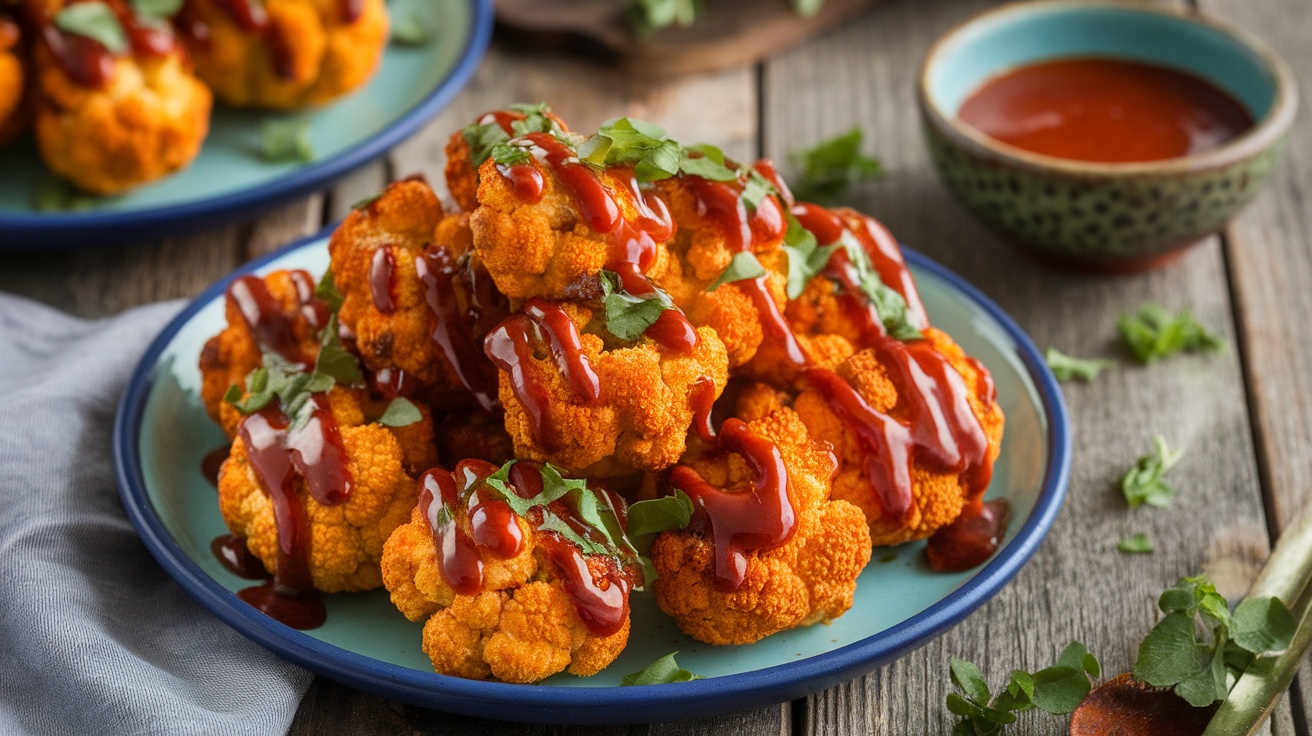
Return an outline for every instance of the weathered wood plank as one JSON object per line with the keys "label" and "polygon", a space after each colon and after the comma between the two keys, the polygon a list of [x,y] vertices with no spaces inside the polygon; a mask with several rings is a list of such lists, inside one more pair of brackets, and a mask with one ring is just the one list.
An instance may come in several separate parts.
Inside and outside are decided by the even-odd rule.
{"label": "weathered wood plank", "polygon": [[[1285,159],[1268,190],[1226,230],[1227,252],[1239,326],[1245,337],[1243,348],[1255,432],[1261,451],[1259,455],[1274,529],[1279,531],[1303,505],[1312,502],[1312,374],[1308,369],[1312,349],[1305,337],[1312,310],[1312,213],[1307,209],[1306,194],[1312,186],[1312,136],[1303,113],[1293,127]],[[1307,44],[1305,30],[1312,22],[1312,7],[1302,2],[1248,3],[1237,0],[1199,0],[1199,9],[1223,18],[1263,38],[1292,68],[1305,109],[1312,97],[1312,48]],[[1303,667],[1293,692],[1301,734],[1312,732],[1312,664]]]}
{"label": "weathered wood plank", "polygon": [[[1078,638],[1100,655],[1109,674],[1129,669],[1138,641],[1154,623],[1157,594],[1178,577],[1199,572],[1212,539],[1242,525],[1260,527],[1264,520],[1237,351],[1177,359],[1147,369],[1124,364],[1091,385],[1065,385],[1076,445],[1070,492],[1053,532],[1026,568],[992,601],[947,634],[897,663],[806,702],[801,716],[807,733],[846,733],[870,723],[872,733],[946,733],[952,721],[942,703],[950,688],[946,664],[953,655],[973,660],[997,680],[1014,668],[1036,669],[1051,663],[1064,644]],[[955,203],[936,177],[922,145],[914,99],[914,71],[934,38],[987,2],[900,3],[876,10],[862,21],[765,64],[762,86],[765,154],[775,158],[856,124],[866,130],[890,174],[855,191],[854,204],[882,218],[898,237],[971,279],[1018,319],[1040,346],[1053,344],[1074,355],[1126,358],[1114,343],[1116,316],[1150,300],[1172,307],[1189,306],[1204,323],[1233,337],[1224,262],[1218,241],[1213,238],[1167,270],[1136,277],[1104,280],[1048,270],[1016,255]],[[1156,432],[1189,452],[1170,478],[1181,491],[1180,501],[1167,510],[1128,510],[1112,484],[1149,447]],[[1158,545],[1156,554],[1130,557],[1116,553],[1116,540],[1134,532],[1148,532]],[[1065,731],[1064,718],[1028,716],[1016,732],[1054,735]]]}

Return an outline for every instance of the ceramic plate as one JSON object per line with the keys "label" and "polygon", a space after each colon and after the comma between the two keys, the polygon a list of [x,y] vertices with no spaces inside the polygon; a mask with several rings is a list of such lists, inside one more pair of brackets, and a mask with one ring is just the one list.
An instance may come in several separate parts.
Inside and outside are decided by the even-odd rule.
{"label": "ceramic plate", "polygon": [[[212,287],[184,311],[156,338],[133,376],[117,417],[114,438],[116,475],[127,511],[147,546],[170,574],[216,616],[277,654],[342,683],[416,705],[477,716],[547,723],[635,723],[702,717],[791,699],[849,680],[923,644],[966,616],[997,592],[1030,557],[1055,519],[1068,481],[1070,449],[1066,412],[1056,383],[1033,344],[1007,315],[963,279],[910,249],[906,254],[932,321],[991,369],[1006,418],[1005,436],[987,497],[1009,499],[1013,515],[1004,544],[985,565],[963,574],[934,573],[923,560],[923,543],[903,545],[888,556],[880,549],[859,580],[853,609],[831,624],[780,633],[746,647],[712,647],[687,638],[657,609],[650,593],[632,595],[632,633],[628,647],[614,664],[591,679],[560,675],[534,686],[463,680],[435,674],[420,647],[422,625],[409,622],[391,606],[386,593],[324,595],[329,612],[326,626],[307,632],[293,630],[261,614],[232,595],[251,583],[227,572],[210,553],[209,542],[226,531],[217,507],[216,491],[199,471],[203,456],[226,441],[200,405],[197,360],[204,342],[224,327],[223,292],[231,277]],[[244,267],[240,273],[302,267],[318,275],[328,264],[325,232]],[[621,678],[674,650],[681,665],[708,678],[688,683],[618,688]]]}
{"label": "ceramic plate", "polygon": [[[394,20],[413,17],[428,30],[428,41],[419,45],[388,44],[379,71],[363,89],[323,107],[292,113],[240,110],[215,105],[210,132],[197,159],[188,168],[119,197],[85,198],[85,208],[46,212],[36,210],[34,192],[54,179],[40,160],[30,135],[0,151],[0,247],[22,248],[83,247],[159,237],[210,226],[239,215],[249,215],[329,185],[332,180],[377,157],[411,135],[443,108],[469,79],[486,49],[492,29],[492,0],[388,0]],[[265,120],[305,120],[316,159],[307,163],[268,163],[261,158],[261,130]]]}

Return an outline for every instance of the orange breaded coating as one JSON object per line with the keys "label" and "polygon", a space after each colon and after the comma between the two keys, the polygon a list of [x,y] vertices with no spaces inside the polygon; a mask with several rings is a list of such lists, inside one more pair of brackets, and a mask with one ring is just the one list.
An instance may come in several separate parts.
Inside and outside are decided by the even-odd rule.
{"label": "orange breaded coating", "polygon": [[361,86],[375,73],[388,39],[389,19],[385,0],[266,0],[263,4],[245,0],[188,0],[177,22],[182,29],[206,27],[208,34],[183,33],[199,74],[220,100],[232,106],[286,109],[326,103]]}
{"label": "orange breaded coating", "polygon": [[[745,561],[741,584],[730,592],[716,583],[717,551],[708,531],[666,531],[652,545],[651,558],[659,576],[654,585],[659,606],[689,635],[710,644],[746,644],[787,629],[828,621],[840,616],[851,607],[857,579],[871,555],[869,531],[860,510],[845,501],[830,499],[830,482],[835,460],[824,445],[811,439],[797,414],[784,407],[746,426],[748,432],[775,443],[786,467],[787,494],[796,522],[791,536],[782,545],[766,550],[741,550]],[[751,492],[754,472],[741,455],[711,453],[689,464],[708,484],[732,492]]]}
{"label": "orange breaded coating", "polygon": [[[869,522],[871,538],[876,546],[892,545],[926,538],[956,519],[976,491],[974,479],[963,473],[947,472],[918,453],[912,453],[910,468],[912,503],[907,517],[901,521],[885,518],[878,491],[865,472],[864,459],[868,452],[821,392],[808,387],[794,401],[794,407],[814,438],[830,443],[841,462],[833,484],[833,497],[851,502],[862,510]],[[945,333],[933,328],[924,330],[925,338],[964,380],[970,408],[988,440],[983,469],[990,469],[999,452],[1004,422],[1002,411],[995,401],[983,399],[989,394],[987,373],[977,364],[970,361]],[[908,422],[908,402],[890,376],[889,368],[880,363],[873,349],[856,353],[835,369],[874,410],[904,423]]]}
{"label": "orange breaded coating", "polygon": [[[518,381],[505,370],[500,371],[499,396],[506,413],[505,423],[519,458],[551,463],[563,469],[591,477],[613,477],[669,467],[683,454],[694,411],[689,401],[696,382],[710,379],[717,397],[727,381],[727,361],[722,343],[710,328],[697,329],[697,344],[688,355],[668,350],[645,338],[631,346],[608,348],[600,336],[585,333],[580,335],[581,354],[590,365],[600,391],[595,402],[579,396],[548,349],[518,363],[525,379]],[[571,306],[564,309],[579,327],[587,324],[592,315],[588,308]],[[532,392],[539,387],[545,400],[527,407],[516,389],[517,384]],[[535,423],[535,411],[543,418]]]}
{"label": "orange breaded coating", "polygon": [[[229,437],[235,437],[242,416],[232,405],[222,399],[232,385],[241,386],[249,373],[262,364],[261,340],[280,342],[285,341],[287,345],[263,345],[264,349],[280,352],[298,351],[306,364],[312,366],[318,352],[318,334],[326,325],[327,309],[313,294],[315,283],[306,271],[276,271],[262,278],[251,276],[239,278],[230,285],[225,296],[226,328],[205,343],[198,362],[202,378],[201,397],[207,412]],[[250,319],[260,324],[261,306],[271,314],[267,322],[279,322],[287,328],[265,333],[258,333]]]}
{"label": "orange breaded coating", "polygon": [[21,36],[21,31],[18,25],[4,16],[0,16],[0,145],[7,143],[21,132],[26,123],[23,107],[25,88],[25,65],[18,53],[18,46]]}
{"label": "orange breaded coating", "polygon": [[[425,515],[423,498],[407,523],[396,529],[386,544],[381,565],[384,582],[396,607],[411,621],[425,621],[422,646],[438,673],[472,679],[493,679],[517,683],[534,683],[565,670],[580,677],[594,674],[613,662],[627,643],[630,627],[627,604],[615,632],[602,635],[594,633],[581,617],[560,569],[546,548],[552,538],[561,543],[554,533],[541,531],[521,515],[511,517],[521,539],[516,550],[505,556],[480,544],[469,548],[477,557],[480,573],[473,590],[460,591],[446,580],[438,554],[432,519]],[[462,534],[477,538],[466,503],[443,505]],[[454,476],[463,473],[464,462]]]}
{"label": "orange breaded coating", "polygon": [[[306,491],[304,479],[297,479],[296,497],[308,522],[308,568],[313,587],[324,592],[368,591],[383,584],[380,567],[384,544],[393,531],[404,523],[415,503],[415,482],[405,467],[433,459],[431,455],[408,459],[397,430],[375,423],[380,407],[366,417],[368,404],[358,391],[334,389],[326,395],[339,430],[352,485],[345,501],[334,505],[322,504]],[[226,524],[236,537],[244,538],[250,551],[263,562],[269,572],[277,575],[279,542],[273,500],[253,465],[249,449],[241,435],[233,441],[231,454],[221,468],[218,485],[219,506]],[[431,443],[431,437],[411,437],[408,444]],[[418,430],[431,433],[431,424]]]}
{"label": "orange breaded coating", "polygon": [[568,132],[568,128],[563,121],[543,105],[529,106],[519,105],[507,109],[488,112],[450,137],[445,148],[446,157],[445,176],[449,193],[460,208],[468,212],[474,211],[478,205],[479,168],[491,153],[491,148],[523,133],[556,131],[563,134]]}
{"label": "orange breaded coating", "polygon": [[35,133],[41,156],[50,170],[88,192],[106,195],[115,194],[157,179],[187,166],[195,158],[208,132],[212,98],[210,90],[194,76],[189,60],[179,49],[161,56],[142,54],[114,57],[112,73],[101,87],[89,86],[72,78],[56,60],[45,43],[36,45],[34,68],[36,93]]}

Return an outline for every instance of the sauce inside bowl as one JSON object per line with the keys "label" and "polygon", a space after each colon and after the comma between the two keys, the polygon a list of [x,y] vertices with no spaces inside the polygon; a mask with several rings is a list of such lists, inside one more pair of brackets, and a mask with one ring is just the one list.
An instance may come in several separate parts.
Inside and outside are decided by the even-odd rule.
{"label": "sauce inside bowl", "polygon": [[1174,158],[1217,148],[1253,126],[1253,118],[1238,101],[1208,81],[1188,73],[1150,64],[1108,58],[1090,57],[1049,60],[1023,66],[988,81],[969,96],[958,112],[960,119],[993,138],[1028,151],[1066,159],[1108,163],[1142,162]]}

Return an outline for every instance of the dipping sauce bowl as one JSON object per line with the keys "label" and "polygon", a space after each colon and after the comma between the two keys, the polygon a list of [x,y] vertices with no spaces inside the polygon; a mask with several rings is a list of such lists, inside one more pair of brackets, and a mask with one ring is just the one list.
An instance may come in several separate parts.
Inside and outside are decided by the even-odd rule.
{"label": "dipping sauce bowl", "polygon": [[[1159,266],[1220,227],[1259,192],[1280,156],[1297,108],[1297,90],[1287,65],[1255,37],[1205,16],[1106,0],[1052,0],[1004,5],[971,18],[941,37],[927,55],[919,77],[918,97],[925,138],[933,161],[947,186],[966,207],[1019,248],[1046,261],[1101,272],[1135,272]],[[1064,109],[1027,118],[1010,127],[1013,143],[1002,142],[962,119],[962,108],[1023,74],[1026,68],[1061,67],[1069,61],[1072,68],[1088,67],[1087,62],[1109,61],[1133,82],[1172,84],[1182,72],[1253,122],[1221,137],[1195,136],[1207,145],[1189,146],[1153,160],[1119,160],[1117,148],[1143,150],[1156,126],[1147,124],[1109,125],[1097,135],[1090,128],[1037,137],[1026,130],[1097,106],[1091,93],[1088,106],[1068,98],[1078,79],[1042,98],[1066,96]],[[1143,111],[1112,106],[1101,109],[1106,122]],[[1180,124],[1184,129],[1196,125],[1192,117]],[[1046,154],[1020,146],[1048,147]],[[1083,160],[1066,155],[1080,155],[1104,160]],[[1146,72],[1134,79],[1136,68]]]}

